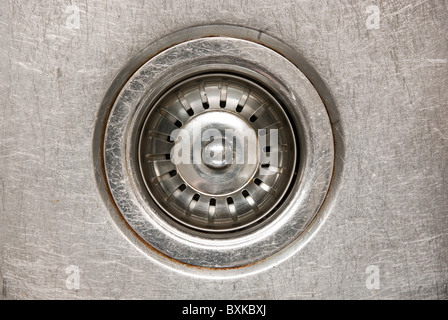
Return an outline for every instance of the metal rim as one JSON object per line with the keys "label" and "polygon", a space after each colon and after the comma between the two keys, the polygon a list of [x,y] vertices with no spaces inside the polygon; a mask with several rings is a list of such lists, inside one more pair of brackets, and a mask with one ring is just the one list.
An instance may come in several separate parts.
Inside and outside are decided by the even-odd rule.
{"label": "metal rim", "polygon": [[[130,241],[145,253],[154,261],[177,271],[201,277],[223,278],[240,276],[264,270],[284,260],[302,247],[320,227],[328,214],[328,209],[316,216],[326,196],[333,172],[334,153],[331,127],[327,114],[328,110],[337,122],[337,111],[332,97],[322,80],[305,61],[290,48],[277,40],[258,31],[236,26],[220,25],[195,27],[170,35],[132,60],[115,81],[104,101],[100,114],[108,115],[108,105],[115,102],[106,123],[104,140],[101,133],[101,121],[96,128],[95,138],[104,142],[104,168],[110,193],[121,214],[133,230],[137,232],[140,238],[133,238],[119,218],[112,217]],[[150,78],[143,81],[138,74],[146,68],[146,76],[156,69],[158,52],[165,52],[162,48],[172,49],[169,43],[191,44],[195,42],[197,50],[202,51],[205,46],[210,57],[194,61],[186,68],[174,53],[174,57],[181,66],[177,81],[205,71],[197,66],[207,63],[208,70],[231,72],[235,71],[235,60],[238,70],[258,81],[267,80],[285,102],[292,102],[291,118],[299,125],[301,153],[296,182],[290,190],[295,196],[286,200],[277,210],[280,215],[254,232],[250,231],[237,239],[212,241],[188,234],[160,219],[153,203],[145,203],[140,194],[139,185],[127,174],[135,169],[129,159],[122,161],[131,148],[128,137],[133,136],[133,121],[140,115],[138,110],[141,105],[154,98],[156,92],[161,89],[157,84],[170,82],[168,78],[159,70]],[[301,66],[318,87],[331,109],[326,109],[314,88],[296,66]],[[246,38],[266,43],[288,56],[294,64],[266,47],[240,38],[242,34]],[[139,61],[148,61],[131,77],[129,71],[139,65]],[[141,238],[156,251],[148,251],[139,245]],[[266,65],[262,63],[269,51],[274,64]],[[339,146],[339,155],[343,154],[342,142],[337,135]],[[97,179],[100,190],[104,188],[100,174]],[[132,92],[136,94],[136,89],[140,90],[140,97],[135,101]],[[208,38],[212,34],[225,35],[216,39]],[[158,251],[176,260],[167,259],[156,253]],[[141,98],[142,88],[151,89]],[[191,268],[187,265],[206,267],[214,269]],[[331,199],[335,196],[336,189],[332,188]],[[119,90],[120,101],[114,100]],[[278,75],[275,70],[286,70]],[[232,269],[244,265],[244,269]],[[307,170],[311,163],[313,170]],[[319,142],[311,145],[311,140]],[[338,132],[342,130],[337,124]],[[96,151],[94,143],[94,156]]]}
{"label": "metal rim", "polygon": [[[215,74],[199,75],[183,81],[167,91],[150,109],[143,125],[139,141],[138,154],[140,169],[144,183],[153,199],[169,216],[188,227],[207,232],[231,232],[255,223],[270,213],[284,196],[293,178],[296,164],[296,142],[291,124],[281,105],[265,90],[248,79],[229,74]],[[188,140],[189,156],[173,161],[173,151],[183,143],[182,134],[184,139]],[[213,141],[202,141],[204,134],[219,134],[219,138],[212,136]],[[194,154],[194,145],[199,153]]]}

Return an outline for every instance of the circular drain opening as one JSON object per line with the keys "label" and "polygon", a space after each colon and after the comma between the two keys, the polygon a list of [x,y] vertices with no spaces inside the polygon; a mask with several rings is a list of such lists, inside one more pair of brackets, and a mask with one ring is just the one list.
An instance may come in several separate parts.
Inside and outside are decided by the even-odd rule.
{"label": "circular drain opening", "polygon": [[[334,152],[333,133],[326,108],[315,88],[298,67],[302,65],[309,73],[312,68],[301,60],[292,49],[273,38],[254,30],[231,26],[196,27],[170,35],[134,58],[114,82],[103,103],[105,119],[105,126],[98,125],[95,135],[101,148],[93,150],[95,156],[100,149],[106,184],[103,188],[108,191],[119,213],[111,215],[120,227],[132,229],[138,236],[123,230],[130,240],[153,260],[178,271],[207,276],[240,275],[274,265],[303,246],[324,219],[319,212],[328,192],[334,170]],[[254,163],[236,163],[235,146],[247,143],[238,137],[230,139],[225,136],[225,129],[241,129],[260,140],[259,128],[267,128],[273,123],[278,123],[279,164],[266,163],[257,152]],[[180,131],[184,132],[199,145],[196,149],[189,143],[191,154],[197,151],[200,163],[173,163],[176,157],[171,151],[175,145],[181,146]],[[272,145],[261,146],[261,153],[273,153]],[[205,127],[220,133],[204,137]],[[275,172],[267,177],[260,174],[263,170]],[[202,128],[199,135],[195,130],[200,122]],[[264,102],[269,102],[269,109],[262,108]],[[259,43],[265,42],[277,51]],[[332,96],[325,90],[327,101]],[[249,152],[244,157],[255,156]],[[277,52],[284,52],[289,59]],[[102,177],[98,174],[99,187]],[[317,75],[315,81],[321,81]]]}
{"label": "circular drain opening", "polygon": [[208,232],[230,232],[252,225],[273,212],[275,207],[284,196],[293,178],[296,164],[296,141],[293,128],[280,103],[263,88],[246,78],[228,74],[204,74],[185,80],[167,91],[150,109],[141,132],[138,148],[139,165],[145,185],[155,202],[172,218],[190,228]]}

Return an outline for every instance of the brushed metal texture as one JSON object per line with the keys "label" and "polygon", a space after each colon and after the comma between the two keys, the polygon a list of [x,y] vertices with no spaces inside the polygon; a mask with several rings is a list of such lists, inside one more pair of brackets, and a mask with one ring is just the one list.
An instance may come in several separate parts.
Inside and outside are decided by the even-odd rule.
{"label": "brushed metal texture", "polygon": [[[0,92],[2,98],[0,138],[0,299],[180,298],[285,299],[448,299],[448,204],[448,104],[448,43],[447,34],[448,6],[446,1],[359,1],[345,0],[337,2],[295,1],[129,1],[55,1],[30,3],[22,0],[0,2],[1,57]],[[111,82],[122,67],[149,44],[172,32],[196,25],[213,23],[234,24],[260,30],[290,45],[312,65],[326,82],[336,100],[345,148],[343,170],[334,193],[330,215],[314,238],[292,257],[267,271],[235,280],[200,279],[168,270],[152,262],[122,234],[124,229],[117,228],[95,184],[94,169],[98,167],[91,153],[93,132],[101,102]],[[380,19],[378,29],[366,27],[370,5],[378,6]],[[370,288],[368,266],[376,266],[379,273],[379,287]]]}

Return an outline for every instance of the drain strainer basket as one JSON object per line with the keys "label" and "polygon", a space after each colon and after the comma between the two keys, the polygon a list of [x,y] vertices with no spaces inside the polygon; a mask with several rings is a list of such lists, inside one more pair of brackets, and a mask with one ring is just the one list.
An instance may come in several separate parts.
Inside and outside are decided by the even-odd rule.
{"label": "drain strainer basket", "polygon": [[295,134],[287,115],[279,102],[263,88],[245,78],[228,74],[203,74],[185,80],[171,88],[152,106],[148,106],[149,111],[141,132],[138,148],[139,165],[145,185],[154,201],[172,218],[188,227],[210,233],[221,232],[230,232],[249,227],[267,216],[283,198],[295,175],[297,150]]}

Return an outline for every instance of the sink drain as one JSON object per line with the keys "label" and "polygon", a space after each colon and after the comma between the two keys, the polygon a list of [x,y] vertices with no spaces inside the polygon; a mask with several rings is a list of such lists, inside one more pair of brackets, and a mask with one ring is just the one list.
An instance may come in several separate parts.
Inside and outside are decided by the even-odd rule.
{"label": "sink drain", "polygon": [[296,142],[291,124],[279,102],[265,90],[247,79],[229,74],[206,74],[187,79],[166,92],[163,97],[152,106],[142,130],[139,145],[139,163],[145,184],[150,194],[160,207],[171,217],[189,227],[209,232],[227,232],[236,230],[252,224],[268,215],[283,197],[294,175],[296,164]]}
{"label": "sink drain", "polygon": [[241,274],[260,265],[272,265],[278,262],[275,257],[297,249],[307,229],[319,223],[318,214],[327,194],[333,174],[334,160],[333,134],[327,111],[317,91],[308,79],[290,59],[260,43],[263,39],[276,48],[289,48],[276,40],[251,29],[227,26],[194,27],[169,36],[133,59],[114,82],[104,102],[107,115],[99,143],[107,188],[119,213],[138,237],[123,231],[138,247],[141,240],[153,250],[142,249],[150,257],[166,266],[188,273],[212,272],[219,274],[236,271]]}

